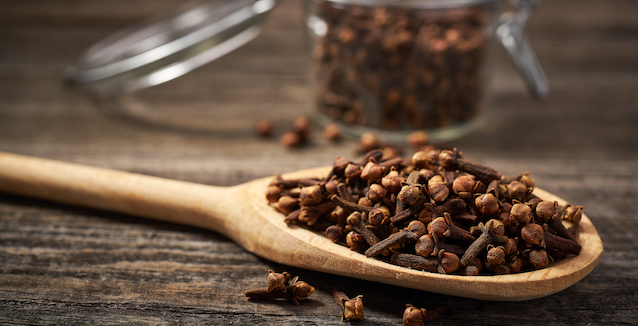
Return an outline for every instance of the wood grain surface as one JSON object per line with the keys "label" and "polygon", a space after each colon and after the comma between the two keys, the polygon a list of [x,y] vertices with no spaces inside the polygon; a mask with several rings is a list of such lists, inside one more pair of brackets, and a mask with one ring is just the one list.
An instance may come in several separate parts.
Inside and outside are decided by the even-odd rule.
{"label": "wood grain surface", "polygon": [[[83,324],[342,325],[340,311],[330,293],[337,286],[351,296],[363,293],[366,318],[361,325],[400,325],[405,303],[423,307],[448,306],[446,313],[430,324],[523,325],[617,325],[638,323],[638,213],[638,127],[638,2],[630,0],[588,1],[542,1],[529,26],[530,39],[549,80],[550,96],[542,101],[532,100],[508,58],[499,48],[495,52],[487,123],[473,135],[441,146],[460,148],[467,158],[493,166],[507,175],[531,170],[538,186],[583,207],[604,241],[605,253],[593,272],[573,286],[549,297],[523,302],[492,302],[447,296],[288,267],[253,256],[222,235],[200,229],[10,195],[0,194],[0,324]],[[62,84],[63,71],[89,46],[113,32],[185,2],[178,0],[80,1],[44,0],[36,2],[0,1],[0,150],[217,186],[229,186],[266,176],[330,164],[336,155],[355,157],[356,140],[346,140],[334,145],[316,136],[308,147],[293,151],[282,148],[276,139],[256,138],[251,125],[262,116],[274,118],[276,136],[289,129],[294,116],[307,112],[306,59],[300,0],[282,0],[267,21],[261,36],[235,52],[174,81],[109,102],[93,99]],[[263,286],[268,269],[290,272],[316,287],[315,293],[298,307],[286,302],[256,302],[245,300],[243,290]]]}

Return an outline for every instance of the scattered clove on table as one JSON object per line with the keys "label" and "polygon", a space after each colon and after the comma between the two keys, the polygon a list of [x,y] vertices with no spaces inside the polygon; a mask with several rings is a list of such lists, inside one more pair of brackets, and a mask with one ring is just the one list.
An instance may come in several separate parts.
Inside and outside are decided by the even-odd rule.
{"label": "scattered clove on table", "polygon": [[403,316],[403,326],[423,326],[427,322],[432,321],[438,318],[445,312],[446,308],[445,306],[440,306],[431,309],[419,308],[409,304],[407,304]]}
{"label": "scattered clove on table", "polygon": [[333,295],[335,302],[339,305],[343,312],[342,315],[342,321],[355,320],[360,320],[364,319],[363,302],[363,296],[359,295],[351,299],[342,291],[338,289],[333,289]]}
{"label": "scattered clove on table", "polygon": [[300,301],[307,299],[314,291],[314,287],[303,281],[299,281],[298,276],[291,279],[291,275],[287,272],[279,273],[269,270],[267,280],[267,287],[263,288],[250,289],[243,292],[245,296],[252,300],[263,300],[286,299],[298,306]]}

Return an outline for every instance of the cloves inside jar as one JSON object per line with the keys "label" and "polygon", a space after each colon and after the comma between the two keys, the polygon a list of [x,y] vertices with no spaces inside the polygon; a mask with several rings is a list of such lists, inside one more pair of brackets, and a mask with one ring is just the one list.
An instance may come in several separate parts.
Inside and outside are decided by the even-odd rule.
{"label": "cloves inside jar", "polygon": [[562,207],[555,202],[544,201],[533,194],[535,183],[529,173],[513,176],[504,176],[494,169],[468,160],[457,150],[432,149],[415,153],[409,160],[393,157],[383,157],[381,148],[366,154],[362,160],[352,161],[339,157],[335,161],[332,169],[325,178],[294,180],[285,180],[277,175],[269,186],[266,195],[267,201],[284,215],[287,223],[300,224],[324,234],[332,241],[365,255],[370,259],[377,259],[409,268],[446,274],[467,275],[489,275],[514,273],[544,268],[553,262],[578,255],[581,249],[574,236],[562,223],[577,225],[583,206],[566,205]]}
{"label": "cloves inside jar", "polygon": [[423,4],[417,1],[339,1],[307,0],[309,35],[311,45],[313,98],[314,105],[324,119],[339,123],[344,129],[356,134],[367,128],[377,131],[404,131],[411,145],[427,142],[429,137],[417,132],[426,130],[434,135],[445,129],[436,139],[452,133],[462,134],[474,125],[484,107],[484,83],[487,73],[485,68],[492,37],[492,24],[498,17],[498,2],[480,1],[449,4],[444,1],[435,1],[436,5]]}

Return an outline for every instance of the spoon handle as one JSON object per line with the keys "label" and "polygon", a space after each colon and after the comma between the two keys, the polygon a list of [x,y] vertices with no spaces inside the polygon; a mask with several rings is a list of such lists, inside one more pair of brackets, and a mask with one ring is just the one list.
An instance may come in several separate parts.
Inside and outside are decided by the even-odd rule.
{"label": "spoon handle", "polygon": [[226,234],[230,223],[228,215],[223,213],[232,210],[236,203],[230,200],[238,187],[217,187],[118,171],[14,154],[0,152],[0,192],[9,193],[63,203],[105,210],[203,228]]}

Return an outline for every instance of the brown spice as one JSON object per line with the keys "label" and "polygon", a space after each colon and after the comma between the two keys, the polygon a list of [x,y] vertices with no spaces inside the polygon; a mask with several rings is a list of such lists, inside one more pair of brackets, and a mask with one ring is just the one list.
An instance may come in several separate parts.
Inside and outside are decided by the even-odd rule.
{"label": "brown spice", "polygon": [[265,138],[270,137],[272,133],[273,127],[273,125],[272,121],[268,120],[261,120],[255,123],[255,130],[258,135]]}
{"label": "brown spice", "polygon": [[[546,258],[547,262],[579,254],[582,248],[574,239],[573,228],[567,229],[561,224],[568,213],[575,217],[582,212],[582,207],[569,206],[561,207],[554,202],[543,202],[529,191],[536,185],[528,173],[514,177],[489,180],[501,174],[482,165],[462,159],[459,151],[448,151],[449,155],[456,157],[452,162],[435,149],[421,155],[423,159],[408,161],[396,157],[384,158],[381,148],[366,153],[361,160],[353,162],[341,157],[336,158],[328,176],[323,179],[307,179],[285,180],[277,175],[266,191],[266,199],[284,213],[289,212],[285,218],[286,223],[305,224],[314,230],[323,231],[332,242],[346,244],[354,251],[401,266],[432,272],[466,275],[514,273],[544,267]],[[427,192],[435,187],[449,189],[446,197],[438,197],[439,191]],[[481,179],[467,171],[480,171]],[[466,169],[463,173],[457,170],[461,165]]]}
{"label": "brown spice", "polygon": [[480,107],[479,99],[481,87],[479,66],[487,48],[487,37],[484,31],[485,11],[479,6],[469,7],[462,12],[439,8],[436,15],[424,15],[420,8],[407,9],[402,6],[383,6],[348,4],[327,1],[316,4],[312,9],[318,18],[325,22],[326,30],[316,40],[313,51],[316,76],[316,102],[318,109],[329,117],[342,123],[390,130],[436,128],[467,122],[475,117]]}
{"label": "brown spice", "polygon": [[418,308],[407,303],[403,316],[403,326],[423,326],[427,322],[432,321],[442,316],[446,309],[446,306],[439,306],[435,308],[431,309]]}
{"label": "brown spice", "polygon": [[343,311],[342,316],[342,321],[355,320],[360,320],[364,319],[363,300],[363,296],[359,295],[351,299],[342,291],[338,289],[333,289],[333,297],[336,303],[340,306]]}
{"label": "brown spice", "polygon": [[406,139],[409,146],[417,150],[427,145],[429,141],[429,136],[426,132],[422,131],[416,131],[409,134]]}
{"label": "brown spice", "polygon": [[330,123],[323,128],[323,136],[327,139],[334,142],[335,141],[339,140],[340,136],[341,138],[341,134],[340,127],[335,123]]}
{"label": "brown spice", "polygon": [[305,300],[307,298],[314,292],[315,288],[303,281],[299,281],[298,276],[290,279],[290,275],[287,272],[279,273],[269,270],[268,273],[267,284],[267,288],[257,288],[244,291],[245,296],[252,300],[270,300],[282,298],[288,300],[294,304],[299,306],[299,301]]}
{"label": "brown spice", "polygon": [[293,132],[288,132],[283,134],[280,138],[280,142],[284,147],[291,148],[295,148],[299,147],[303,145],[303,142],[299,135]]}

